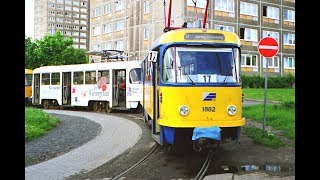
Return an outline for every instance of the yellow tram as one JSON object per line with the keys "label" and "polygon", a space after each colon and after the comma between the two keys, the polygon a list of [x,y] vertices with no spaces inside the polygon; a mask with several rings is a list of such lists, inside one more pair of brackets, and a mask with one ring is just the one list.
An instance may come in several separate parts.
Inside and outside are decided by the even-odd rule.
{"label": "yellow tram", "polygon": [[171,31],[165,33],[155,41],[148,56],[143,63],[143,98],[142,103],[144,111],[144,118],[151,126],[153,138],[161,145],[170,145],[175,144],[184,139],[191,141],[195,128],[218,127],[221,131],[221,139],[228,138],[235,140],[239,139],[241,127],[245,125],[245,119],[242,115],[242,89],[240,75],[240,42],[239,38],[235,33],[219,30],[200,28],[184,28]]}
{"label": "yellow tram", "polygon": [[25,104],[31,104],[32,94],[32,78],[33,70],[29,69],[25,69]]}

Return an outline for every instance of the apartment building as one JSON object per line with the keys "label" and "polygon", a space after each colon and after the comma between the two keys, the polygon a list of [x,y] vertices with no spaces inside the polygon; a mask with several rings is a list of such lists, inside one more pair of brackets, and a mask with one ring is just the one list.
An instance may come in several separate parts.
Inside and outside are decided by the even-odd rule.
{"label": "apartment building", "polygon": [[73,46],[80,49],[89,50],[89,12],[90,8],[89,4],[89,0],[35,0],[34,22],[35,30],[35,38],[40,39],[47,34],[53,34],[58,31],[59,31],[66,36],[72,36],[74,42]]}
{"label": "apartment building", "polygon": [[[241,68],[243,74],[254,75],[264,75],[266,71],[266,62],[268,62],[268,69],[269,75],[282,76],[289,73],[295,75],[295,0],[210,0],[207,23],[206,28],[220,29],[233,32],[239,35],[242,49]],[[163,30],[165,26],[164,18],[168,15],[169,0],[91,0],[90,29],[90,51],[99,51],[107,49],[112,49],[123,50],[128,57],[128,60],[143,59],[146,55],[154,41],[164,33]],[[191,0],[173,0],[172,5],[171,20],[170,25],[176,27],[180,27],[186,22],[188,27],[195,27],[198,20],[203,20],[205,10],[206,0],[196,0],[196,4]],[[266,36],[270,36],[276,39],[279,44],[279,51],[273,58],[269,59],[260,56],[257,47],[259,40]],[[99,57],[90,57],[99,61]]]}

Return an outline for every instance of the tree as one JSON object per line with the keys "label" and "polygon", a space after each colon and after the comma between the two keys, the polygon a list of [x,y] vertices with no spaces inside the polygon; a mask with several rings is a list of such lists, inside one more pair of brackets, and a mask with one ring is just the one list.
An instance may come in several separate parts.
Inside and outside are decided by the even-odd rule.
{"label": "tree", "polygon": [[84,50],[80,49],[77,49],[72,46],[73,42],[72,37],[63,36],[59,31],[54,34],[44,36],[41,40],[36,39],[35,42],[32,42],[30,37],[25,39],[25,67],[28,68],[34,69],[41,66],[54,65],[79,64],[84,63],[88,63],[88,58]]}

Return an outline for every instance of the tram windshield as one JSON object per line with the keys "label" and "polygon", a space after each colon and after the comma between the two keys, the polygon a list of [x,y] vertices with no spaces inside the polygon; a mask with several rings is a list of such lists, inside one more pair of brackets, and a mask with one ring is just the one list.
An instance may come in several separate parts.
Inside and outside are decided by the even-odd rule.
{"label": "tram windshield", "polygon": [[237,62],[239,62],[239,50],[236,48],[221,48],[179,47],[169,47],[165,53],[163,61],[163,68],[162,79],[164,83],[207,83],[239,83],[239,74],[237,66],[238,66]]}

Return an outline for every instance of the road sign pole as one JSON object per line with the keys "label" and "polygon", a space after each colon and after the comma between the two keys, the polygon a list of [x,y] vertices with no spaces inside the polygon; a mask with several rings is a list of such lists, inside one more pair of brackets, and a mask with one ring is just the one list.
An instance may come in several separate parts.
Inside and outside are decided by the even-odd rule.
{"label": "road sign pole", "polygon": [[267,90],[268,72],[268,62],[272,60],[273,57],[277,54],[279,49],[279,45],[277,41],[274,38],[270,37],[265,37],[260,40],[258,44],[258,50],[261,55],[266,58],[266,66],[265,81],[264,100],[264,110],[263,129],[263,135],[265,134],[266,118],[266,102]]}
{"label": "road sign pole", "polygon": [[263,135],[265,134],[266,118],[266,103],[267,89],[268,73],[268,61],[272,59],[270,58],[266,58],[266,68],[265,79],[265,83],[264,98],[264,112],[263,127]]}

